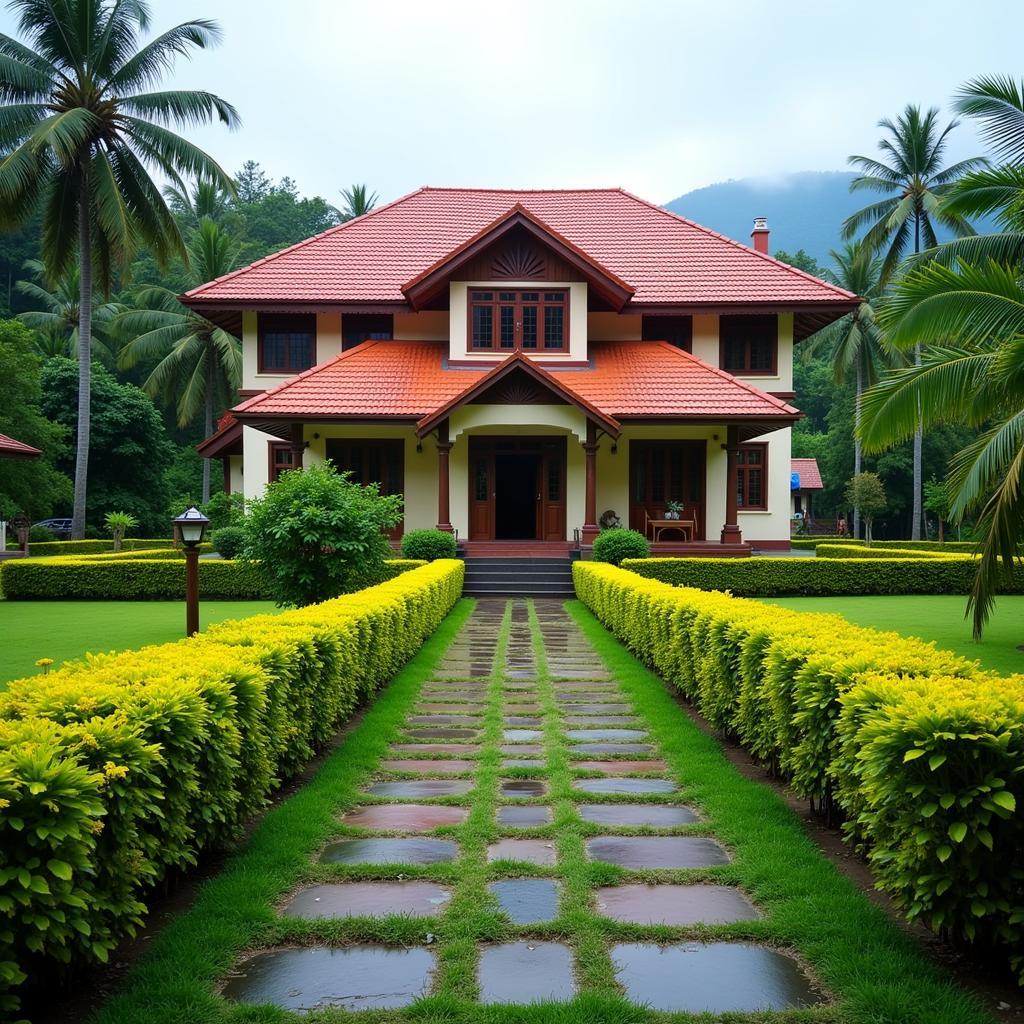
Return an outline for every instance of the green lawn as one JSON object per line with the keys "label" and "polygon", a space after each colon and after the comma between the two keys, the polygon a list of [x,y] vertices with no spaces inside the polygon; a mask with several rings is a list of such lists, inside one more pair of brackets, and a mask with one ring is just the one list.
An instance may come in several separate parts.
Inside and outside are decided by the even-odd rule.
{"label": "green lawn", "polygon": [[[10,680],[37,673],[36,660],[46,657],[58,663],[81,656],[85,653],[129,649],[179,639],[185,634],[185,610],[183,601],[0,601],[0,690]],[[201,627],[221,621],[275,610],[273,603],[262,601],[207,601],[200,604]]]}
{"label": "green lawn", "polygon": [[979,661],[987,668],[1003,673],[1024,673],[1024,653],[1017,647],[1024,642],[1024,595],[1006,595],[998,598],[994,614],[979,644],[972,639],[970,621],[965,619],[966,597],[952,595],[942,596],[907,595],[903,596],[883,596],[776,598],[766,602],[798,610],[837,613],[858,625],[896,632],[933,641],[941,647]]}

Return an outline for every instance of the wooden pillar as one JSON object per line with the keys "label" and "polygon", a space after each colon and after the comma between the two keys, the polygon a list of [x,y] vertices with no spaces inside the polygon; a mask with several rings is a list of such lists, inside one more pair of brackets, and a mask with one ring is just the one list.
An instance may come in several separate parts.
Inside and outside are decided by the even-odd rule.
{"label": "wooden pillar", "polygon": [[720,539],[722,544],[737,544],[742,543],[742,535],[738,525],[737,478],[738,426],[727,426],[727,441],[724,447],[727,454],[727,477],[726,510],[725,523],[722,529]]}
{"label": "wooden pillar", "polygon": [[449,458],[452,445],[449,439],[449,424],[447,418],[438,425],[437,432],[438,474],[438,516],[436,528],[445,532],[454,532],[450,519],[450,479]]}
{"label": "wooden pillar", "polygon": [[584,523],[582,529],[582,544],[592,544],[599,531],[596,508],[596,461],[598,446],[596,425],[589,418],[586,425],[586,440],[583,445],[585,453],[585,506]]}
{"label": "wooden pillar", "polygon": [[185,549],[186,579],[186,636],[191,637],[199,631],[199,553],[198,545],[187,545]]}

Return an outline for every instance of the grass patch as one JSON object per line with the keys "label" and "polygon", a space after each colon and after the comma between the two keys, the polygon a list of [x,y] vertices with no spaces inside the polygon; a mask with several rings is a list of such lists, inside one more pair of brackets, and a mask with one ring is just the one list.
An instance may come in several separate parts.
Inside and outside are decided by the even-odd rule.
{"label": "grass patch", "polygon": [[[0,690],[8,681],[38,673],[35,661],[41,658],[52,658],[56,665],[91,652],[132,649],[182,639],[185,631],[185,609],[183,601],[0,601],[0,636],[4,637],[0,663]],[[201,601],[200,606],[200,628],[225,620],[276,611],[275,604],[264,601]]]}
{"label": "grass patch", "polygon": [[978,661],[986,668],[1005,674],[1024,673],[1024,654],[1017,646],[1022,643],[1021,622],[1024,617],[1024,595],[1003,595],[998,597],[993,614],[980,643],[972,640],[970,620],[965,618],[966,597],[953,595],[907,595],[903,596],[797,597],[765,599],[768,603],[800,611],[810,611],[840,614],[857,625],[891,631],[935,642],[940,647]]}

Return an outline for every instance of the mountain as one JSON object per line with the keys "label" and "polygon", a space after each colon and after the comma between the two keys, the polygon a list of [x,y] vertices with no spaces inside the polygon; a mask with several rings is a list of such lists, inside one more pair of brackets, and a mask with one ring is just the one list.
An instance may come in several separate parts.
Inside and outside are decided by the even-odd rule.
{"label": "mountain", "polygon": [[666,208],[723,234],[748,244],[755,216],[766,216],[771,231],[770,244],[772,252],[780,249],[793,253],[802,248],[824,265],[829,263],[829,250],[840,246],[841,224],[847,217],[873,200],[873,193],[849,193],[849,183],[854,176],[849,172],[833,171],[829,172],[800,172],[770,179],[748,178],[718,183],[691,191],[665,204]]}

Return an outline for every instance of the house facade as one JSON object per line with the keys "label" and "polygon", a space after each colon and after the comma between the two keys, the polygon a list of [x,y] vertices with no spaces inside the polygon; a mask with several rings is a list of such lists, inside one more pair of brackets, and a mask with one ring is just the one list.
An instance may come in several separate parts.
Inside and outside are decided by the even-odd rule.
{"label": "house facade", "polygon": [[[791,405],[794,344],[856,306],[856,296],[770,258],[764,221],[757,221],[749,248],[619,190],[511,191],[426,188],[188,293],[182,301],[243,338],[243,400],[200,447],[203,456],[224,460],[226,486],[253,498],[287,469],[331,460],[337,468],[406,498],[403,529],[438,526],[471,543],[591,543],[603,517],[640,530],[669,550],[713,544],[722,552],[788,546],[790,533],[790,429],[801,413]],[[666,512],[679,508],[681,527],[665,529]]]}

